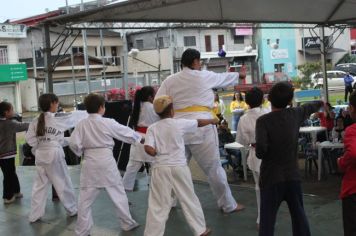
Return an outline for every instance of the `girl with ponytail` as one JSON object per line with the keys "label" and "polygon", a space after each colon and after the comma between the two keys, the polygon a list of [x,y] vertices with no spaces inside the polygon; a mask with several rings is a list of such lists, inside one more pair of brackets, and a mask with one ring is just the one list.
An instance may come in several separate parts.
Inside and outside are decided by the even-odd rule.
{"label": "girl with ponytail", "polygon": [[[155,95],[155,91],[153,87],[149,86],[145,86],[138,90],[137,90],[135,95],[133,111],[131,115],[131,123],[134,129],[138,132],[144,137],[148,127],[160,119],[158,115],[154,111],[152,103]],[[134,187],[135,180],[137,173],[144,164],[148,162],[149,163],[153,161],[152,157],[151,157],[145,153],[143,144],[137,144],[131,145],[129,161],[126,170],[125,174],[123,178],[123,183],[126,191],[132,191]]]}
{"label": "girl with ponytail", "polygon": [[46,203],[48,185],[52,183],[57,192],[59,198],[70,216],[76,215],[77,211],[77,205],[71,180],[69,176],[65,160],[65,155],[63,149],[66,143],[64,137],[64,132],[69,129],[74,127],[76,123],[88,116],[86,111],[78,111],[71,113],[66,113],[56,117],[59,102],[58,98],[55,94],[47,93],[40,96],[38,101],[41,112],[38,118],[31,123],[25,137],[28,144],[32,147],[32,151],[36,157],[35,161],[37,173],[32,190],[31,209],[29,217],[29,222],[34,222],[38,220],[44,215]]}

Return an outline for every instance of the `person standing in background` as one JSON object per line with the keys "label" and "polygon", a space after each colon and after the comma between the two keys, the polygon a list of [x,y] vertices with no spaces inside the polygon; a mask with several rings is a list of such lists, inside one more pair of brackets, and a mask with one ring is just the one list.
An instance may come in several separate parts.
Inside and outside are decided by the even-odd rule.
{"label": "person standing in background", "polygon": [[243,115],[244,111],[248,109],[248,105],[245,102],[242,95],[239,91],[238,91],[234,93],[232,101],[230,104],[230,110],[232,114],[232,129],[233,131],[237,131],[237,127],[239,122],[240,117]]}
{"label": "person standing in background", "polygon": [[352,93],[353,91],[353,89],[352,84],[354,80],[352,76],[351,76],[349,72],[348,71],[344,78],[345,92],[345,99],[344,97],[345,104],[348,100],[348,95]]}
{"label": "person standing in background", "polygon": [[5,102],[1,102],[0,105],[0,166],[4,176],[3,181],[3,198],[4,204],[9,204],[14,202],[18,198],[22,198],[22,194],[20,191],[20,186],[18,178],[16,172],[15,162],[15,158],[17,153],[16,138],[16,133],[19,132],[26,131],[30,125],[27,123],[22,123],[12,119],[14,115],[14,112],[12,104]]}

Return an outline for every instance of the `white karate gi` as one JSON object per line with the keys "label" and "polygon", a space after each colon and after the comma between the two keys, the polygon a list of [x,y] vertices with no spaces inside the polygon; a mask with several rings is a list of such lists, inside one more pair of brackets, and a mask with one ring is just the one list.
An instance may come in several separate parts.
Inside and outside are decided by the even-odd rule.
{"label": "white karate gi", "polygon": [[159,121],[150,126],[146,135],[145,145],[155,148],[157,154],[154,158],[152,170],[152,175],[149,193],[149,201],[144,236],[164,236],[165,224],[168,218],[170,210],[172,206],[172,191],[180,202],[183,212],[188,223],[195,235],[200,235],[205,232],[206,226],[203,212],[199,200],[195,194],[190,171],[187,165],[187,160],[185,156],[185,151],[183,135],[187,133],[197,132],[197,120],[175,119],[168,118]]}
{"label": "white karate gi", "polygon": [[[134,187],[135,180],[137,173],[142,166],[146,162],[152,162],[153,158],[147,154],[144,150],[144,145],[139,143],[130,146],[130,152],[129,161],[123,179],[123,183],[126,190],[132,191]],[[141,105],[141,109],[137,126],[140,127],[148,127],[160,119],[158,115],[154,112],[153,104],[149,102],[142,102]],[[146,137],[144,133],[139,132],[141,136]]]}
{"label": "white karate gi", "polygon": [[[207,107],[212,109],[214,104],[214,97],[213,88],[221,88],[233,85],[237,83],[239,77],[239,73],[216,73],[208,71],[191,70],[185,67],[182,71],[170,76],[163,82],[156,95],[156,97],[164,95],[168,95],[172,97],[174,110],[178,110],[193,106],[200,106]],[[219,145],[217,131],[215,125],[209,125],[204,127],[200,127],[194,134],[186,134],[184,138],[186,146],[186,155],[189,161],[192,155],[196,159],[197,163],[208,177],[208,181],[214,194],[217,199],[218,206],[225,212],[230,212],[237,208],[237,204],[231,193],[230,187],[227,182],[226,172],[221,166],[218,145]],[[212,118],[211,112],[175,112],[175,118],[198,119],[207,119]]]}
{"label": "white karate gi", "polygon": [[90,114],[88,118],[80,122],[76,127],[69,140],[69,144],[72,151],[77,155],[81,155],[84,153],[82,164],[80,179],[80,190],[78,208],[78,217],[75,229],[76,235],[88,235],[93,224],[91,210],[91,206],[99,193],[101,188],[105,188],[109,196],[113,202],[116,208],[116,212],[122,229],[126,231],[130,230],[138,225],[134,219],[132,219],[129,209],[128,200],[122,183],[122,179],[117,167],[112,150],[114,146],[113,138],[128,143],[136,143],[140,141],[142,137],[137,133],[131,129],[118,123],[112,119],[104,118],[98,114]]}
{"label": "white karate gi", "polygon": [[31,211],[29,217],[29,222],[34,222],[41,218],[45,214],[45,210],[47,194],[47,188],[50,183],[52,183],[62,204],[63,204],[69,215],[75,215],[77,212],[77,205],[71,180],[70,178],[65,160],[65,155],[62,147],[66,145],[64,134],[65,131],[73,127],[81,120],[87,117],[88,115],[86,111],[75,111],[75,112],[56,117],[54,113],[46,112],[45,115],[45,136],[37,137],[36,134],[38,119],[35,119],[30,125],[25,137],[28,144],[34,148],[32,150],[36,158],[35,162],[37,173],[32,190],[31,207]]}
{"label": "white karate gi", "polygon": [[268,110],[258,107],[251,109],[247,110],[244,115],[240,119],[238,126],[237,134],[236,138],[237,142],[243,145],[249,149],[249,153],[247,161],[248,166],[252,172],[254,177],[255,185],[256,196],[258,211],[257,224],[259,224],[260,218],[260,193],[259,182],[260,170],[261,160],[256,157],[255,152],[255,148],[251,147],[250,148],[250,144],[255,144],[255,134],[256,120],[264,114],[268,113]]}

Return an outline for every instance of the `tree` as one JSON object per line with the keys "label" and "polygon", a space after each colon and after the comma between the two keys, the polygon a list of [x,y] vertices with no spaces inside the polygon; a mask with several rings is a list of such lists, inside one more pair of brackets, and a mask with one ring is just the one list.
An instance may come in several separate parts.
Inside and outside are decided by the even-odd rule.
{"label": "tree", "polygon": [[[305,88],[307,88],[309,86],[313,86],[313,84],[311,80],[311,75],[314,73],[321,72],[322,70],[321,62],[320,61],[318,62],[308,62],[304,64],[300,65],[298,65],[297,69],[299,70],[302,75],[301,81],[300,81],[302,89]],[[330,70],[331,68],[331,64],[327,64],[327,70]]]}

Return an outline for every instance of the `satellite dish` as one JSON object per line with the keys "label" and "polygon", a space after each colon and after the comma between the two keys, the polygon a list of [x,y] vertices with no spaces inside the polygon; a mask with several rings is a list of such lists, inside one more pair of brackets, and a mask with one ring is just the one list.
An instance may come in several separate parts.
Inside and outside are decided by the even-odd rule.
{"label": "satellite dish", "polygon": [[136,58],[138,56],[139,50],[135,48],[132,48],[128,54],[130,56],[134,58]]}
{"label": "satellite dish", "polygon": [[251,45],[247,46],[244,48],[244,50],[246,53],[251,53],[253,49]]}

